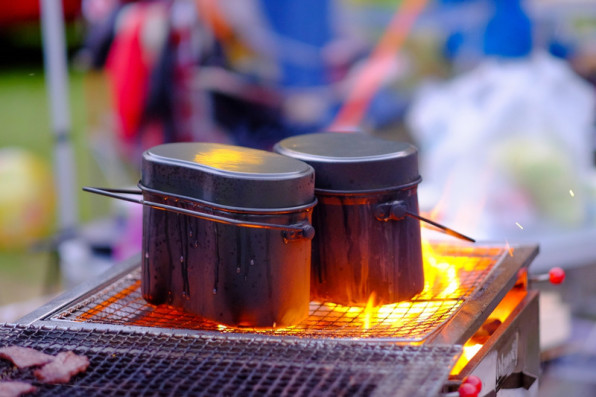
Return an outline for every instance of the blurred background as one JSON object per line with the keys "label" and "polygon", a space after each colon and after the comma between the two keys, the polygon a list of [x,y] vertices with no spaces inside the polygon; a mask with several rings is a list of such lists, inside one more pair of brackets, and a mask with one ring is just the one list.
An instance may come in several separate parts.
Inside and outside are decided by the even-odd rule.
{"label": "blurred background", "polygon": [[572,386],[573,395],[596,395],[596,286],[596,180],[595,165],[596,3],[592,0],[173,0],[132,1],[114,0],[25,0],[0,4],[0,131],[0,321],[13,321],[56,295],[140,251],[140,208],[81,192],[81,186],[127,187],[136,185],[140,175],[140,157],[144,149],[165,142],[210,141],[267,149],[287,136],[328,130],[355,131],[411,142],[419,148],[422,182],[419,192],[421,209],[436,220],[477,239],[511,244],[540,243],[541,253],[530,269],[540,274],[557,265],[568,271],[565,283],[559,287],[542,286],[542,336],[544,367],[541,395],[559,395]]}

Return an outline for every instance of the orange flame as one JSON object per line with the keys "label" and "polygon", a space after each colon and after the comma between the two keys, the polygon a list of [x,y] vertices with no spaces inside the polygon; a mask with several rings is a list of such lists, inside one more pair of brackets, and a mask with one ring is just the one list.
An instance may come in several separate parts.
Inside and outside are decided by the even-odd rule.
{"label": "orange flame", "polygon": [[[420,323],[426,321],[437,315],[437,307],[448,302],[455,303],[460,297],[460,282],[458,276],[458,269],[472,270],[478,263],[467,257],[442,256],[434,250],[428,241],[423,241],[422,246],[424,262],[425,283],[423,291],[419,295],[422,301],[407,301],[390,304],[375,306],[375,293],[371,294],[365,307],[346,307],[329,303],[334,311],[340,311],[351,317],[362,324],[362,329],[366,331],[377,325],[391,327],[397,327],[412,320]],[[429,303],[428,299],[433,299]]]}
{"label": "orange flame", "polygon": [[376,314],[377,311],[374,305],[375,295],[374,291],[370,296],[367,303],[363,313],[363,330],[367,330],[370,329],[371,323],[371,319],[374,314]]}
{"label": "orange flame", "polygon": [[455,299],[459,297],[456,294],[459,288],[459,281],[456,268],[454,261],[456,258],[452,257],[446,258],[436,253],[428,241],[422,241],[422,248],[424,263],[425,284],[424,291],[442,291],[436,297],[436,299]]}

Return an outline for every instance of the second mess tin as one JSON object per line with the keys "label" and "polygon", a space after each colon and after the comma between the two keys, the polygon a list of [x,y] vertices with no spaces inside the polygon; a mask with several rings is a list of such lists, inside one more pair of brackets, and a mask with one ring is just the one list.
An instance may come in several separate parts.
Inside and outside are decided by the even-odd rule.
{"label": "second mess tin", "polygon": [[344,305],[365,305],[372,296],[376,304],[385,304],[408,299],[423,289],[424,279],[419,219],[404,214],[418,214],[417,186],[421,179],[418,172],[417,149],[406,143],[380,139],[366,134],[329,132],[292,137],[279,142],[275,147],[276,152],[306,162],[314,168],[316,177],[315,193],[319,202],[313,213],[313,225],[317,232],[312,245],[312,297],[319,300],[335,302]]}

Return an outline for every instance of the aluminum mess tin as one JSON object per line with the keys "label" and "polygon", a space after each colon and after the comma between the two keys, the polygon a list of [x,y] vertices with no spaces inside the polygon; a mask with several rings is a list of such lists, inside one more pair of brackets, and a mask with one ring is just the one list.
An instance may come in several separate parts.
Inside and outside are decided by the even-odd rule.
{"label": "aluminum mess tin", "polygon": [[306,162],[315,169],[315,193],[319,203],[314,210],[313,222],[316,232],[312,246],[311,298],[346,305],[364,305],[372,298],[375,304],[386,304],[409,299],[422,290],[424,286],[423,264],[419,220],[403,214],[408,211],[418,215],[417,186],[421,179],[418,172],[417,148],[406,143],[386,140],[363,134],[327,132],[297,136],[285,139],[275,145],[274,150],[278,153]]}
{"label": "aluminum mess tin", "polygon": [[311,241],[314,232],[311,223],[312,210],[317,201],[314,195],[314,170],[304,162],[265,151],[214,143],[173,143],[153,147],[143,154],[140,186],[145,201],[175,208],[169,211],[146,205],[143,213],[142,292],[145,299],[152,304],[166,303],[225,325],[255,327],[283,327],[295,324],[308,315],[309,304]]}

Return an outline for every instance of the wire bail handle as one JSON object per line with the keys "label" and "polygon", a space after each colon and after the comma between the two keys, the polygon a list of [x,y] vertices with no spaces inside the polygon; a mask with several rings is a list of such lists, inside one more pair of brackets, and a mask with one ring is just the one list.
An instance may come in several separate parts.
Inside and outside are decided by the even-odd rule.
{"label": "wire bail handle", "polygon": [[[141,195],[143,191],[124,189],[115,189],[91,187],[83,187],[84,191],[139,204],[150,207],[180,214],[192,216],[197,218],[235,226],[251,228],[267,228],[281,231],[284,242],[302,239],[312,240],[316,231],[313,226],[306,222],[292,225],[280,225],[267,223],[247,221],[242,221],[228,217],[200,212],[145,200],[132,198],[126,195]],[[316,198],[314,202],[316,205]]]}
{"label": "wire bail handle", "polygon": [[454,230],[429,219],[421,216],[409,210],[405,202],[397,200],[395,201],[380,204],[376,206],[374,212],[375,218],[381,221],[398,220],[402,220],[407,216],[429,224],[446,234],[463,240],[475,243],[476,240]]}

